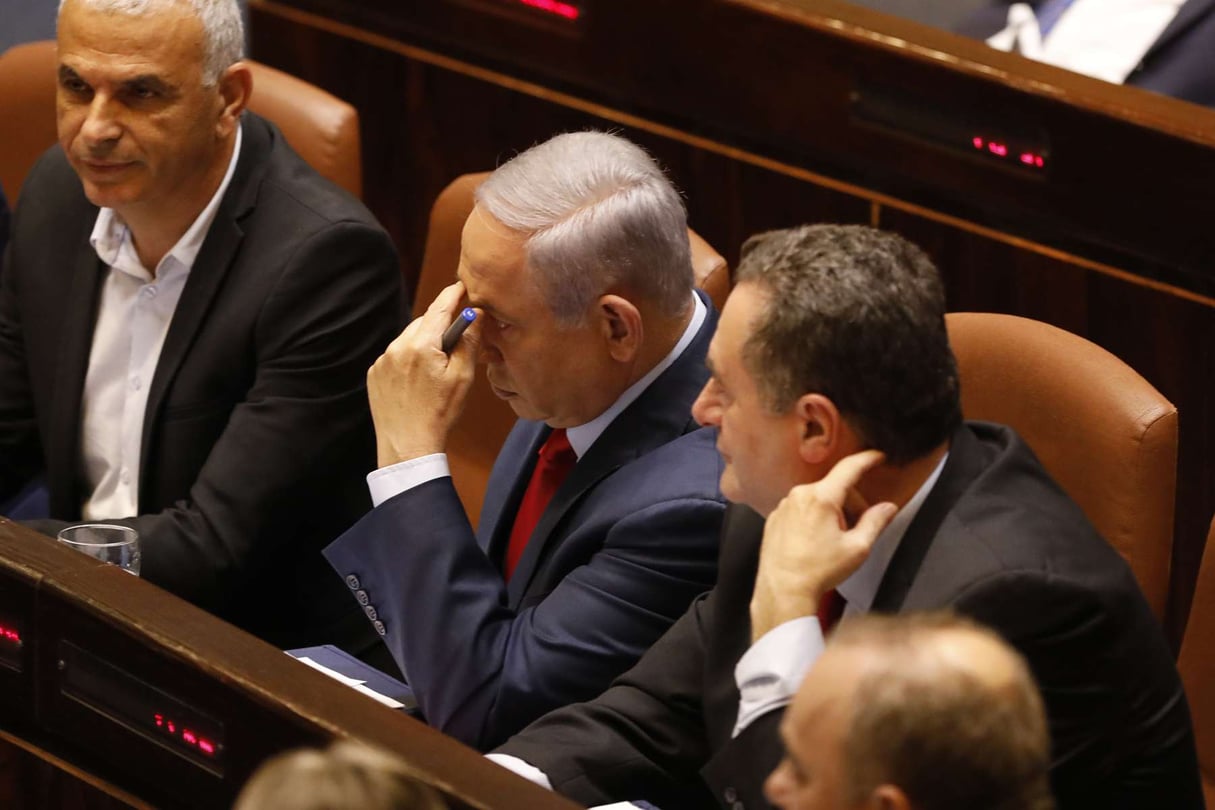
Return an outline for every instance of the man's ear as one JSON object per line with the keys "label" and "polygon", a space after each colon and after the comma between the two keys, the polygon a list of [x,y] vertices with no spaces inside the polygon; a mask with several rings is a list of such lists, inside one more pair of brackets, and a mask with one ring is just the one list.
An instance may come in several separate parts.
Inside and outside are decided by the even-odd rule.
{"label": "man's ear", "polygon": [[821,394],[813,393],[804,395],[797,400],[794,406],[797,419],[802,431],[799,448],[800,457],[805,463],[818,465],[838,456],[844,425],[840,412],[831,400]]}
{"label": "man's ear", "polygon": [[908,796],[897,786],[889,784],[883,784],[875,788],[870,794],[864,806],[866,810],[912,810],[913,806]]}
{"label": "man's ear", "polygon": [[217,124],[217,133],[221,138],[226,137],[234,131],[243,112],[247,107],[253,88],[252,72],[247,62],[238,61],[226,69],[219,78],[217,83],[222,106]]}
{"label": "man's ear", "polygon": [[637,307],[623,297],[607,293],[599,298],[596,311],[602,335],[613,359],[622,363],[631,362],[637,355],[644,339],[643,320]]}

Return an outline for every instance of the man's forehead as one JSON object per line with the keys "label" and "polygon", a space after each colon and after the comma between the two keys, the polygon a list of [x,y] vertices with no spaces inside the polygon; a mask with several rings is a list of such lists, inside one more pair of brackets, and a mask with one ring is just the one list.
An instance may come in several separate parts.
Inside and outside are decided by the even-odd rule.
{"label": "man's forehead", "polygon": [[59,15],[57,29],[57,41],[60,63],[75,67],[100,65],[117,70],[124,69],[133,73],[150,72],[150,67],[163,63],[178,65],[201,64],[205,47],[205,31],[201,20],[188,4],[173,3],[154,5],[143,12],[136,14],[99,9],[77,1],[69,3]]}

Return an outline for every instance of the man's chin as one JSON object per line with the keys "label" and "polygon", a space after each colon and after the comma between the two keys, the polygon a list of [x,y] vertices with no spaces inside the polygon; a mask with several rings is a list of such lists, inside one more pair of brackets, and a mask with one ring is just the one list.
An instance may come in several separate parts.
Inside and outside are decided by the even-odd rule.
{"label": "man's chin", "polygon": [[504,397],[505,400],[515,414],[517,418],[534,421],[543,421],[545,416],[527,402],[517,395],[512,395],[509,397]]}
{"label": "man's chin", "polygon": [[83,187],[86,198],[94,205],[101,208],[119,209],[133,201],[134,195],[127,187],[116,185],[100,184],[84,179]]}

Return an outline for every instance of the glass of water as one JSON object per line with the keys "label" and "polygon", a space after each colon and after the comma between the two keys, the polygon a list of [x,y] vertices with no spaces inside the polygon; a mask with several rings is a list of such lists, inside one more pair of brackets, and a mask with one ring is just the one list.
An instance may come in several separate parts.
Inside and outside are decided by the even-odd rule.
{"label": "glass of water", "polygon": [[57,534],[59,542],[104,562],[115,565],[132,574],[139,576],[141,557],[137,532],[133,529],[123,526],[106,524],[82,524],[63,529]]}

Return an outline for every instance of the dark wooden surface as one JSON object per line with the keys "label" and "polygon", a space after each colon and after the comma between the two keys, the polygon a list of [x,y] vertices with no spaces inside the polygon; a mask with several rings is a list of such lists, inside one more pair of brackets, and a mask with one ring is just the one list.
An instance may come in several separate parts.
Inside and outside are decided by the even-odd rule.
{"label": "dark wooden surface", "polygon": [[[105,566],[0,517],[0,619],[22,626],[22,673],[0,666],[0,732],[20,742],[25,753],[15,755],[11,743],[0,744],[0,794],[54,790],[55,780],[30,774],[29,761],[49,763],[61,774],[70,770],[85,776],[92,786],[83,793],[126,797],[161,808],[228,808],[248,776],[269,755],[301,745],[322,745],[342,735],[396,752],[422,780],[444,792],[453,808],[570,808],[574,805],[491,764],[478,753],[400,713],[387,708],[292,659],[276,649],[173,596],[114,567]],[[68,643],[223,724],[224,748],[222,764],[202,766],[115,717],[71,696],[63,687],[73,667],[61,664]]]}
{"label": "dark wooden surface", "polygon": [[[593,3],[581,28],[565,34],[447,0],[402,4],[389,0],[255,0],[250,4],[253,56],[312,81],[356,105],[363,120],[366,202],[395,236],[408,274],[419,266],[429,205],[442,187],[459,174],[491,168],[510,155],[559,131],[589,127],[617,129],[655,153],[687,196],[691,224],[733,263],[744,237],[759,230],[811,221],[868,222],[902,231],[926,248],[942,266],[951,309],[1000,311],[1036,317],[1088,337],[1123,358],[1171,399],[1180,409],[1181,441],[1172,591],[1166,630],[1179,640],[1215,499],[1215,234],[1208,221],[1215,201],[1215,112],[1132,89],[1112,86],[995,51],[958,37],[833,0],[616,0]],[[1030,177],[960,154],[855,124],[848,107],[859,77],[928,104],[974,111],[991,121],[1028,123],[1050,134],[1051,169],[1047,177]]]}

